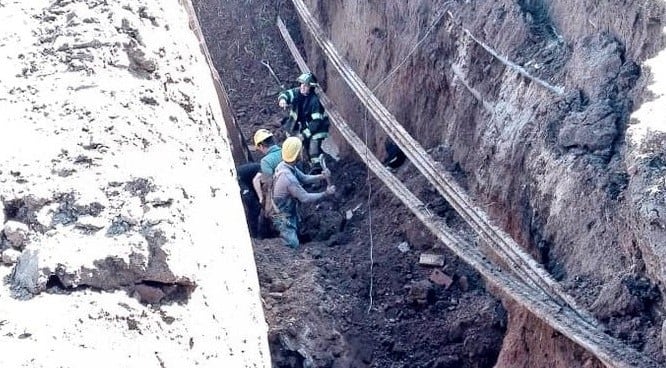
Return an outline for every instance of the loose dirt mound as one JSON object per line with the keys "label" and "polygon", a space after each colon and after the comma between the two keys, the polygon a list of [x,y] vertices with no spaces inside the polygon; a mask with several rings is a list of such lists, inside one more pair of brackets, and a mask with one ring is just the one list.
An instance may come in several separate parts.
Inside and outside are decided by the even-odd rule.
{"label": "loose dirt mound", "polygon": [[[293,362],[311,361],[317,366],[426,366],[449,367],[488,367],[494,364],[506,325],[505,313],[499,301],[485,292],[483,283],[472,269],[458,261],[454,255],[442,248],[402,205],[375,180],[366,181],[365,169],[356,162],[332,164],[334,172],[341,173],[334,180],[342,189],[335,200],[304,208],[305,238],[314,239],[297,251],[286,248],[273,239],[255,242],[255,248],[266,311],[271,331],[270,339],[276,366],[301,366]],[[428,198],[432,210],[448,218],[453,225],[458,221],[447,206],[415,179],[413,169],[406,167],[399,174],[409,185]],[[442,254],[444,261],[443,267],[429,267],[418,265],[421,253]],[[368,201],[369,186],[376,188]]]}

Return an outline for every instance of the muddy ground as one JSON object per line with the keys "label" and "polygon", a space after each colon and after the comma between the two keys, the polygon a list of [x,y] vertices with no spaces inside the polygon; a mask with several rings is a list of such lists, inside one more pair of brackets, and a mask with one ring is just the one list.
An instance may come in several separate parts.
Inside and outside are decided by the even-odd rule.
{"label": "muddy ground", "polygon": [[[255,240],[255,253],[267,320],[274,367],[281,367],[466,367],[492,367],[497,359],[506,327],[506,313],[499,300],[485,291],[483,281],[473,269],[460,261],[439,243],[377,179],[368,175],[367,168],[354,156],[348,156],[330,165],[338,191],[332,200],[303,207],[305,243],[296,251],[286,248],[276,239]],[[260,127],[276,130],[285,113],[277,107],[276,98],[280,88],[261,61],[266,59],[285,87],[293,87],[298,71],[275,25],[275,18],[278,13],[287,24],[296,40],[300,39],[290,2],[274,4],[262,1],[224,2],[194,1],[213,59],[228,92],[235,115],[248,144],[254,131]],[[445,217],[453,228],[465,229],[447,204],[430,188],[409,163],[395,172],[432,210]],[[438,267],[418,265],[422,253],[443,254],[444,266]],[[432,153],[446,161],[447,151]]]}

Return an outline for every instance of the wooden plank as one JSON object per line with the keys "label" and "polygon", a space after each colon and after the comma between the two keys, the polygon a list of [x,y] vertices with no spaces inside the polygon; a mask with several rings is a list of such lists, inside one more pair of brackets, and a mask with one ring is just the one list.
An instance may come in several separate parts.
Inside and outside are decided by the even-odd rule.
{"label": "wooden plank", "polygon": [[441,267],[444,265],[445,259],[443,255],[428,253],[423,253],[420,255],[419,264],[421,265],[434,266]]}
{"label": "wooden plank", "polygon": [[[443,219],[430,213],[422,202],[416,197],[377,159],[333,107],[324,93],[319,93],[333,124],[366,164],[413,213],[448,247],[481,274],[484,278],[537,317],[593,354],[609,367],[625,368],[636,367],[658,367],[657,363],[618,340],[604,333],[593,318],[585,311],[578,308],[568,295],[554,299],[551,290],[559,291],[558,285],[551,286],[547,283],[552,279],[543,269],[527,276],[521,265],[533,266],[537,262],[514,255],[516,261],[508,263],[516,272],[510,273],[491,263],[479,250],[477,246],[450,232]],[[303,22],[327,55],[334,66],[374,116],[387,129],[396,129],[388,132],[392,139],[401,141],[401,147],[412,161],[419,161],[419,169],[441,192],[447,182],[436,172],[433,162],[422,147],[413,140],[377,100],[346,63],[342,61],[330,41],[324,37],[320,27],[313,19],[302,0],[292,0]],[[473,227],[482,229],[481,237],[495,243],[507,242],[507,236],[491,225],[482,213],[465,212],[467,218]],[[309,70],[284,26],[281,32],[301,70]],[[469,198],[452,198],[445,189],[446,197],[454,200],[456,210],[470,208]],[[540,286],[534,278],[546,277]],[[454,189],[453,194],[460,196]],[[278,17],[278,26],[282,22]]]}

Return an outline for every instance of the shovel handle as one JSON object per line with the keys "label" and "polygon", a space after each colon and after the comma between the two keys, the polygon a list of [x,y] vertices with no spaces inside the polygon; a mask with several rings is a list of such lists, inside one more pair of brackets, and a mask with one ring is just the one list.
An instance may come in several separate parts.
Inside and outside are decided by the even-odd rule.
{"label": "shovel handle", "polygon": [[[321,160],[321,166],[324,172],[326,172],[328,171],[330,175],[330,171],[328,169],[326,165],[325,156],[322,155]],[[332,182],[330,176],[325,176],[326,181],[328,186],[332,186]]]}

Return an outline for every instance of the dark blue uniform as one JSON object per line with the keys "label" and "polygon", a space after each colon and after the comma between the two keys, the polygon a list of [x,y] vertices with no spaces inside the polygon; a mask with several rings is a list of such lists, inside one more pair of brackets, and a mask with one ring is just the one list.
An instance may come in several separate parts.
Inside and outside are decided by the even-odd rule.
{"label": "dark blue uniform", "polygon": [[389,167],[395,169],[402,165],[406,161],[406,156],[402,150],[391,140],[387,139],[385,142],[386,157],[383,162],[384,165]]}
{"label": "dark blue uniform", "polygon": [[249,163],[241,165],[237,168],[238,180],[240,188],[241,197],[244,207],[249,231],[251,237],[256,238],[259,236],[259,220],[261,209],[258,197],[253,187],[252,180],[261,170],[261,165],[258,163]]}

